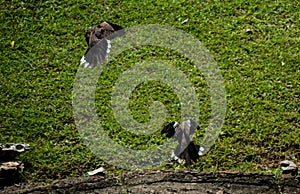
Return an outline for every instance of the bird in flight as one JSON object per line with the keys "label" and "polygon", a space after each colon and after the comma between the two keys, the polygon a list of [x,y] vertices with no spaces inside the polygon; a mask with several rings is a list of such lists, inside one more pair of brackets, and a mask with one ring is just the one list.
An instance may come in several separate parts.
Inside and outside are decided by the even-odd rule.
{"label": "bird in flight", "polygon": [[125,34],[123,29],[122,27],[115,24],[110,23],[106,22],[100,22],[98,25],[91,28],[85,31],[85,39],[87,43],[88,47],[88,48],[84,55],[81,59],[81,64],[85,67],[94,67],[98,64],[99,64],[103,63],[106,59],[108,54],[109,54],[111,46],[110,41],[111,40],[117,37],[121,36]]}
{"label": "bird in flight", "polygon": [[185,166],[190,166],[192,161],[196,162],[199,157],[204,149],[205,148],[201,147],[192,141],[191,142],[191,137],[195,132],[196,129],[199,129],[199,127],[195,121],[191,119],[190,119],[186,121],[183,121],[181,125],[177,122],[172,122],[165,126],[161,132],[161,134],[166,134],[166,137],[171,138],[172,138],[179,143],[178,144],[171,156],[171,158],[180,162],[185,161]]}

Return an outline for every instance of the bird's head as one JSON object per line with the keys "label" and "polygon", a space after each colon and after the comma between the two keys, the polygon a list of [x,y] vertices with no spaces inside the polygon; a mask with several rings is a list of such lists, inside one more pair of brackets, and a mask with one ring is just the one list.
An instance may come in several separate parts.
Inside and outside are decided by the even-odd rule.
{"label": "bird's head", "polygon": [[121,30],[123,28],[117,25],[103,21],[96,26],[89,29],[85,31],[85,38],[89,48],[91,48],[98,42],[102,39],[107,37],[117,31]]}

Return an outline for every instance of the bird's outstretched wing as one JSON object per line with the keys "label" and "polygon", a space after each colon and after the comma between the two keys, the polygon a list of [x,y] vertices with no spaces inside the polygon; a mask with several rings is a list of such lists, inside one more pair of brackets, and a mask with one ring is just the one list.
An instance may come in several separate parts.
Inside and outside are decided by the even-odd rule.
{"label": "bird's outstretched wing", "polygon": [[183,121],[180,127],[176,131],[175,135],[179,144],[178,153],[179,154],[181,154],[184,150],[188,148],[188,147],[191,142],[191,137],[195,132],[195,131],[198,127],[198,126],[194,120],[190,119],[186,121]]}
{"label": "bird's outstretched wing", "polygon": [[89,67],[91,68],[96,66],[96,65],[104,63],[110,51],[110,46],[111,48],[110,41],[111,40],[103,39],[102,39],[95,45],[91,48],[87,50],[86,54],[82,57],[81,62],[81,64],[85,67]]}

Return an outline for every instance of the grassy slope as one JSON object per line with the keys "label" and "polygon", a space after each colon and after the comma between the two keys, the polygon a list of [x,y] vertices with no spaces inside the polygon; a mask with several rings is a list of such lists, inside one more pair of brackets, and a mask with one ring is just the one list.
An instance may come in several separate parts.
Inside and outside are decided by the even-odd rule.
{"label": "grassy slope", "polygon": [[[13,142],[28,142],[33,149],[19,157],[26,163],[27,167],[22,174],[27,181],[43,181],[70,176],[77,176],[102,165],[115,172],[114,168],[97,159],[81,142],[72,117],[72,87],[79,61],[86,48],[83,32],[103,19],[127,27],[139,24],[157,23],[179,28],[196,37],[210,50],[222,71],[226,86],[228,108],[225,123],[220,136],[210,153],[202,158],[193,168],[201,170],[231,170],[260,171],[273,170],[281,159],[300,159],[300,107],[300,69],[299,65],[300,57],[300,44],[299,1],[284,1],[280,2],[268,1],[246,2],[242,1],[228,2],[210,1],[206,2],[190,1],[159,2],[113,1],[30,1],[26,2],[1,0],[1,10],[0,15],[1,25],[0,48],[1,52],[0,67],[0,108],[0,143]],[[144,56],[151,58],[150,52],[144,51]],[[116,76],[108,70],[106,77]],[[15,40],[15,47],[11,49],[10,42]],[[137,144],[142,144],[144,139],[136,140]],[[189,21],[185,24],[180,23],[188,17]],[[249,35],[245,29],[251,29],[253,33]],[[144,116],[134,115],[138,119]],[[197,84],[196,77],[192,82]],[[146,86],[145,91],[152,89]],[[175,58],[180,64],[180,58]],[[158,98],[154,92],[154,99]],[[161,168],[175,168],[173,166]]]}

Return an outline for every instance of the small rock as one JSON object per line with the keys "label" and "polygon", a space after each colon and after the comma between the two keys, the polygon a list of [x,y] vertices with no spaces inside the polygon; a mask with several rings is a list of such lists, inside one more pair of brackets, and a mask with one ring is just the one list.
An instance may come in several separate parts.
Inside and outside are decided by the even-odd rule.
{"label": "small rock", "polygon": [[254,32],[252,30],[248,28],[247,30],[246,28],[246,33],[248,34],[252,34]]}
{"label": "small rock", "polygon": [[288,160],[283,160],[285,161],[281,161],[280,164],[280,169],[281,169],[283,174],[296,174],[294,175],[298,174],[298,169],[297,165],[293,162]]}
{"label": "small rock", "polygon": [[88,172],[88,175],[92,176],[98,174],[104,174],[104,168],[102,167],[99,168],[92,171]]}
{"label": "small rock", "polygon": [[26,151],[30,149],[30,145],[25,143],[11,143],[7,144],[0,144],[0,161],[10,161],[14,160],[17,156]]}
{"label": "small rock", "polygon": [[21,161],[12,161],[10,162],[5,162],[1,163],[0,168],[0,174],[3,171],[16,170],[25,168],[24,167],[23,163],[19,162]]}
{"label": "small rock", "polygon": [[0,144],[0,186],[7,186],[15,183],[20,180],[19,179],[19,170],[24,168],[24,166],[22,162],[21,161],[17,161],[16,158],[18,156],[22,153],[30,149],[30,145],[29,144],[21,143],[10,143],[8,144]]}

